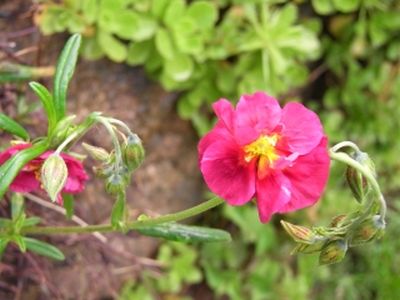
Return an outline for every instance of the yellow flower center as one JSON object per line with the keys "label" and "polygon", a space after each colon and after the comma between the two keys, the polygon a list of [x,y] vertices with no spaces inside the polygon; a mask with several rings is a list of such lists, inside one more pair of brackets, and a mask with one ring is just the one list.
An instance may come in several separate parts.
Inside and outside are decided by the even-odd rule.
{"label": "yellow flower center", "polygon": [[248,162],[258,158],[258,174],[261,179],[266,175],[268,170],[272,165],[279,157],[276,149],[276,145],[278,141],[279,137],[276,133],[272,135],[261,135],[258,139],[251,143],[245,146],[243,149],[245,153],[244,160]]}

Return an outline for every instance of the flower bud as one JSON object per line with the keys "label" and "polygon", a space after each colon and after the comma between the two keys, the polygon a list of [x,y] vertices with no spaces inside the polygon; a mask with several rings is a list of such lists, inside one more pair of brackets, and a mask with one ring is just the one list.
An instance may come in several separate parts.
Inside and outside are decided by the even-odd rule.
{"label": "flower bud", "polygon": [[363,244],[375,239],[379,238],[383,235],[385,227],[385,223],[382,219],[380,215],[375,215],[363,221],[359,225],[354,231],[351,242],[351,246],[355,246]]}
{"label": "flower bud", "polygon": [[298,243],[297,246],[293,249],[291,253],[292,255],[298,253],[309,254],[321,251],[327,240],[327,238],[325,237],[319,236],[318,238],[314,239],[314,242],[310,244],[302,243]]}
{"label": "flower bud", "polygon": [[313,242],[315,236],[311,229],[308,228],[303,226],[295,225],[285,221],[281,220],[281,224],[285,230],[296,242],[310,244]]}
{"label": "flower bud", "polygon": [[60,193],[64,186],[66,182],[68,175],[68,169],[63,159],[60,155],[56,154],[52,154],[45,160],[42,166],[41,171],[41,182],[44,188],[53,202],[55,202],[59,193]]}
{"label": "flower bud", "polygon": [[126,181],[124,177],[118,174],[112,174],[111,176],[106,179],[106,192],[112,195],[119,195],[120,193],[125,191],[126,183]]}
{"label": "flower bud", "polygon": [[72,125],[73,120],[76,118],[76,115],[70,115],[60,120],[57,124],[54,130],[51,143],[52,143],[52,146],[57,146],[63,142],[70,132]]}
{"label": "flower bud", "polygon": [[93,146],[86,143],[82,143],[82,145],[84,148],[89,154],[93,159],[98,161],[105,162],[109,160],[110,156],[110,154],[104,149],[100,147]]}
{"label": "flower bud", "polygon": [[145,153],[141,140],[136,134],[129,134],[128,138],[124,146],[123,151],[123,158],[126,165],[130,172],[131,171],[132,171],[139,167],[141,163],[142,163],[144,159]]}
{"label": "flower bud", "polygon": [[319,264],[322,265],[331,264],[339,262],[343,259],[345,255],[348,248],[347,242],[343,240],[336,240],[328,242],[323,248],[322,248],[319,259]]}
{"label": "flower bud", "polygon": [[[361,203],[364,198],[368,188],[368,183],[365,177],[358,171],[352,167],[348,167],[346,171],[346,178],[354,197],[357,201]],[[369,170],[373,176],[377,176],[376,175],[375,167],[373,161],[369,157],[367,153],[359,151],[355,153],[352,157],[354,159]]]}

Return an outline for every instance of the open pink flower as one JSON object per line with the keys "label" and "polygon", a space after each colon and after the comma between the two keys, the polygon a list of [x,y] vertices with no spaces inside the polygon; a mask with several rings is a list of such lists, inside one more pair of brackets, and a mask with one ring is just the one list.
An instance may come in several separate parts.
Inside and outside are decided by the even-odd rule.
{"label": "open pink flower", "polygon": [[250,95],[245,95],[241,97],[235,109],[229,101],[222,99],[213,104],[213,108],[218,118],[218,122],[212,130],[202,138],[198,146],[199,154],[199,163],[201,171],[207,184],[212,191],[232,205],[243,205],[255,197],[261,222],[268,222],[274,213],[283,213],[292,211],[312,205],[320,198],[328,178],[330,161],[327,150],[327,140],[325,136],[319,119],[317,115],[299,103],[291,102],[281,108],[277,100],[261,92]]}
{"label": "open pink flower", "polygon": [[[15,192],[26,193],[41,189],[40,174],[41,167],[44,162],[54,151],[49,150],[31,161],[26,165],[23,168],[16,177],[10,186],[10,190]],[[75,158],[65,153],[61,153],[61,156],[64,160],[68,170],[68,175],[67,180],[63,188],[62,192],[72,194],[76,194],[80,192],[84,189],[84,185],[88,178],[88,176],[83,167],[82,163]],[[29,144],[18,144],[7,149],[0,153],[0,166],[11,157],[18,152],[32,146]],[[57,201],[60,202],[61,198]]]}

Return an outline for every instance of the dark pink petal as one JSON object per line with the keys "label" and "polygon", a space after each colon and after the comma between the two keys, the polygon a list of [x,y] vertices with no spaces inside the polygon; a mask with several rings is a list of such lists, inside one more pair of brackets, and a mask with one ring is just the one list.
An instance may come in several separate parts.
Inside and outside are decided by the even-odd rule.
{"label": "dark pink petal", "polygon": [[21,171],[16,177],[10,186],[10,190],[15,192],[24,193],[28,193],[36,190],[40,188],[40,183],[37,179],[34,172],[25,172]]}
{"label": "dark pink petal", "polygon": [[291,184],[288,178],[282,174],[282,173],[278,171],[271,174],[262,180],[257,181],[256,185],[257,193],[257,206],[259,214],[260,221],[264,223],[268,222],[273,214],[280,211],[281,208],[285,206],[288,202],[291,196]]}
{"label": "dark pink petal", "polygon": [[222,121],[218,121],[218,122],[214,128],[201,139],[198,145],[199,159],[200,162],[202,158],[205,151],[212,143],[217,142],[223,140],[232,140],[232,136],[231,132],[227,129]]}
{"label": "dark pink petal", "polygon": [[241,205],[251,200],[255,192],[255,163],[253,162],[249,164],[245,163],[242,158],[243,154],[239,146],[232,140],[230,141],[223,140],[222,141],[216,142],[207,147],[200,162],[200,168],[204,178],[210,190],[225,200],[232,205]]}
{"label": "dark pink petal", "polygon": [[291,183],[291,188],[292,196],[289,202],[278,211],[280,212],[288,212],[303,208],[312,205],[318,201],[322,194],[326,185],[329,175],[330,160],[327,149],[327,139],[323,138],[320,144],[308,154],[298,157],[291,167],[286,168],[283,172],[290,181]]}
{"label": "dark pink petal", "polygon": [[299,103],[292,102],[285,105],[283,109],[281,122],[283,126],[282,131],[282,135],[283,141],[291,152],[296,152],[302,155],[307,154],[319,144],[323,136],[323,129],[319,119],[316,114]]}
{"label": "dark pink petal", "polygon": [[220,99],[212,105],[214,111],[218,118],[218,120],[222,122],[225,128],[229,130],[231,132],[233,132],[234,126],[233,127],[234,121],[234,113],[235,115],[234,109],[232,105],[228,100],[224,99]]}
{"label": "dark pink petal", "polygon": [[236,111],[235,134],[240,144],[243,145],[247,144],[253,141],[262,133],[267,134],[274,130],[281,118],[281,109],[277,100],[270,96],[262,92],[258,92],[251,95],[245,95],[241,97],[237,105]]}
{"label": "dark pink petal", "polygon": [[31,144],[27,143],[23,143],[25,144],[18,144],[11,147],[7,149],[0,153],[0,166],[12,156],[16,153],[24,149],[31,147]]}

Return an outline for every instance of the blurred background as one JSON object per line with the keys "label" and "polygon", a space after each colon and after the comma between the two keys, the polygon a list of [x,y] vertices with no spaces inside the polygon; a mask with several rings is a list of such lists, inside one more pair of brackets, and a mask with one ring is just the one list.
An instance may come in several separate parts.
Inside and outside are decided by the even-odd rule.
{"label": "blurred background", "polygon": [[[91,236],[43,237],[61,248],[68,258],[64,262],[56,263],[29,253],[22,254],[15,248],[9,247],[0,266],[0,299],[254,299],[400,299],[400,205],[398,198],[400,194],[400,2],[393,0],[192,0],[42,0],[2,0],[0,5],[0,110],[26,125],[37,136],[45,133],[44,117],[27,85],[29,80],[38,80],[50,87],[57,56],[69,35],[77,32],[83,35],[81,55],[69,92],[68,110],[82,120],[90,111],[101,111],[124,121],[142,137],[148,154],[145,163],[136,173],[128,193],[131,218],[143,213],[155,215],[187,208],[209,197],[197,167],[197,141],[214,124],[210,105],[221,96],[236,102],[241,94],[262,90],[278,98],[282,104],[288,101],[301,101],[320,115],[331,144],[344,140],[353,140],[373,158],[389,209],[387,232],[380,241],[350,250],[341,264],[318,267],[318,255],[289,255],[294,245],[279,225],[280,219],[309,226],[328,225],[334,216],[358,208],[345,184],[343,166],[333,164],[328,188],[321,201],[313,207],[285,216],[276,215],[268,225],[259,223],[256,209],[250,205],[238,208],[223,206],[200,217],[195,223],[229,230],[235,240],[231,243],[202,244],[180,244],[141,237],[134,233],[106,235],[105,240]],[[103,184],[91,174],[91,179],[84,193],[77,198],[76,214],[88,223],[106,222],[113,202],[103,193]],[[49,224],[69,224],[65,217],[36,203],[27,202],[28,215],[40,215]],[[87,135],[86,142],[107,148],[111,143],[99,128]],[[0,205],[0,217],[9,216],[9,205],[3,201]],[[5,134],[0,134],[0,148],[7,148],[9,140]],[[87,160],[87,170],[94,162]]]}

